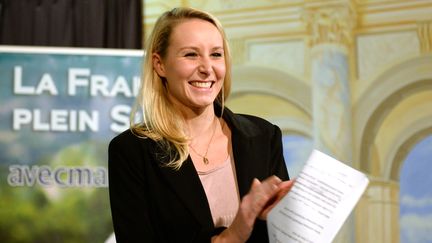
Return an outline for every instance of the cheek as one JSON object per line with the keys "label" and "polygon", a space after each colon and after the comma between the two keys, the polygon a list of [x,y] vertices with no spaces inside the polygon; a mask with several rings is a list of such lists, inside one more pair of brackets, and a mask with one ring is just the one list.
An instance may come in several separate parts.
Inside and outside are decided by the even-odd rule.
{"label": "cheek", "polygon": [[173,69],[173,74],[177,76],[177,78],[184,79],[182,78],[186,78],[186,79],[193,75],[194,72],[197,66],[192,63],[188,62],[177,62]]}
{"label": "cheek", "polygon": [[217,65],[215,65],[215,70],[214,68],[217,78],[220,79],[224,79],[226,72],[226,68],[225,63],[221,63]]}

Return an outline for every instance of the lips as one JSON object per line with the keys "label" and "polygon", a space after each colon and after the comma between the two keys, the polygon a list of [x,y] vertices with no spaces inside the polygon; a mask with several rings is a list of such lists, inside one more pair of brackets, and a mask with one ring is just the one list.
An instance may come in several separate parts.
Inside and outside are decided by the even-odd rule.
{"label": "lips", "polygon": [[195,87],[200,88],[211,88],[215,82],[213,81],[191,81],[188,83]]}

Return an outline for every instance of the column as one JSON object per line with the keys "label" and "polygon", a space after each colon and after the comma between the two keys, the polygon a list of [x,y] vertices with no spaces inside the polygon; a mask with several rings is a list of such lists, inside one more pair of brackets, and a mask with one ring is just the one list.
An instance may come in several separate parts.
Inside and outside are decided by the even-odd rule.
{"label": "column", "polygon": [[356,228],[356,242],[386,242],[399,243],[400,241],[399,226],[399,185],[397,182],[385,180],[380,180],[372,177],[367,191],[358,204],[355,214]]}
{"label": "column", "polygon": [[[308,43],[311,48],[311,79],[313,103],[314,147],[352,166],[352,161],[353,157],[351,108],[349,50],[353,42],[352,31],[356,23],[356,17],[354,5],[354,1],[346,0],[327,1],[321,5],[313,1],[307,1],[303,17],[308,33]],[[338,234],[334,242],[355,242],[355,228],[353,216],[350,216]]]}

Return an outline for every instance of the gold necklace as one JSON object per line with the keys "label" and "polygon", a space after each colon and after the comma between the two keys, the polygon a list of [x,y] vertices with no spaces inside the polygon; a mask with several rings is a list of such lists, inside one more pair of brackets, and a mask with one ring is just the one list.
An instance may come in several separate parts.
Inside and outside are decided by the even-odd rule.
{"label": "gold necklace", "polygon": [[212,135],[208,144],[207,147],[206,151],[204,155],[202,155],[195,150],[191,144],[189,144],[189,147],[199,156],[203,158],[203,163],[206,165],[210,164],[209,163],[209,161],[207,157],[207,154],[209,150],[209,148],[215,134],[216,129],[217,125],[217,121],[213,129]]}

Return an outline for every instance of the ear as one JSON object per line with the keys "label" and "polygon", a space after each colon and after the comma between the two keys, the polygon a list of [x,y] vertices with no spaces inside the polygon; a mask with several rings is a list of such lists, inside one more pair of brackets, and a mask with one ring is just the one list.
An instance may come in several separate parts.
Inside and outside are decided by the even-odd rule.
{"label": "ear", "polygon": [[162,59],[158,53],[153,53],[152,56],[153,67],[157,74],[161,77],[165,77],[165,67],[162,61]]}

